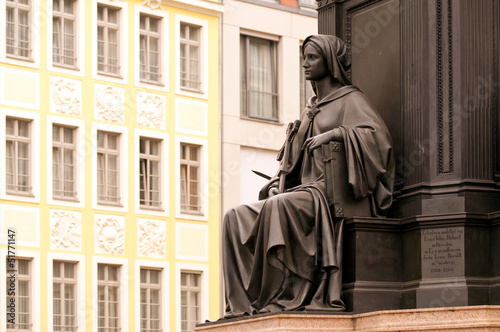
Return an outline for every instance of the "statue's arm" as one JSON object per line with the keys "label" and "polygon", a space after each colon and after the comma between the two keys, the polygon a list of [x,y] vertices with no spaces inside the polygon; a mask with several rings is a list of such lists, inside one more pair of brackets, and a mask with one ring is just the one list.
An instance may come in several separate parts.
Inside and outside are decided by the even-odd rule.
{"label": "statue's arm", "polygon": [[259,200],[262,200],[274,195],[276,190],[278,190],[279,178],[278,176],[274,176],[274,177],[270,179],[268,183],[262,187],[262,188],[259,193]]}

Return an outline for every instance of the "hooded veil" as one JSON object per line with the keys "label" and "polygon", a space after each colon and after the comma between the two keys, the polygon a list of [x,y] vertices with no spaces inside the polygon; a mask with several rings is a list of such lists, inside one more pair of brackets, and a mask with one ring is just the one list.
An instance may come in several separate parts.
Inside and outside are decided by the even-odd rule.
{"label": "hooded veil", "polygon": [[334,78],[341,84],[345,86],[351,84],[350,80],[347,73],[351,65],[347,45],[342,40],[335,36],[329,35],[311,35],[306,38],[302,46],[302,53],[304,54],[305,46],[309,44],[315,47],[315,48],[323,57],[326,60],[328,69]]}

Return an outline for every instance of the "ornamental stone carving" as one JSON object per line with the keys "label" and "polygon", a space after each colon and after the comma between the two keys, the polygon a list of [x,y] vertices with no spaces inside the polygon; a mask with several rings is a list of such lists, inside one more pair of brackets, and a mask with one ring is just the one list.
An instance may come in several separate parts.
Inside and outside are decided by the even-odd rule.
{"label": "ornamental stone carving", "polygon": [[153,128],[161,129],[165,129],[165,113],[166,103],[165,96],[142,92],[138,91],[137,94],[137,122],[139,126]]}
{"label": "ornamental stone carving", "polygon": [[119,216],[99,215],[95,215],[95,248],[96,252],[115,254],[124,254],[125,246],[125,239],[124,218]]}
{"label": "ornamental stone carving", "polygon": [[124,123],[124,89],[105,85],[95,84],[95,118],[101,120],[120,123]]}
{"label": "ornamental stone carving", "polygon": [[51,76],[50,79],[50,107],[51,111],[63,114],[81,116],[81,83],[80,81]]}
{"label": "ornamental stone carving", "polygon": [[165,223],[160,220],[138,219],[138,253],[140,256],[153,257],[165,257],[166,253],[166,240]]}
{"label": "ornamental stone carving", "polygon": [[152,10],[161,9],[161,0],[146,0],[142,2],[141,5],[146,6],[152,9]]}
{"label": "ornamental stone carving", "polygon": [[56,210],[50,210],[50,245],[51,249],[60,249],[77,250],[81,249],[81,213],[79,212]]}

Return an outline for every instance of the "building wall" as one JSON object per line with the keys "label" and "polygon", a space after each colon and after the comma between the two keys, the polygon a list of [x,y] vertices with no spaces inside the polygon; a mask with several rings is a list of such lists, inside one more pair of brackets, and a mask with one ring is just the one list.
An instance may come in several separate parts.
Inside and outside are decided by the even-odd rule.
{"label": "building wall", "polygon": [[[140,301],[139,275],[141,266],[161,269],[163,331],[180,331],[180,271],[195,271],[201,273],[201,321],[219,318],[219,149],[219,23],[222,6],[215,1],[163,1],[159,9],[156,1],[111,1],[105,0],[77,1],[77,69],[64,69],[52,64],[52,0],[30,0],[31,60],[13,59],[6,52],[6,1],[0,1],[0,139],[0,279],[5,280],[11,275],[5,261],[10,257],[30,259],[31,276],[30,287],[31,331],[53,331],[53,260],[76,262],[78,331],[97,331],[97,267],[99,263],[120,265],[120,331],[140,331]],[[29,195],[9,194],[6,183],[6,118],[30,121],[31,137],[29,159],[32,187]],[[75,158],[78,199],[70,201],[53,198],[52,169],[52,124],[59,124],[75,128],[76,149]],[[104,205],[97,202],[97,131],[111,132],[120,134],[120,204],[116,206]],[[97,69],[97,3],[120,9],[120,53],[122,69],[120,77],[100,75]],[[161,209],[153,210],[142,208],[139,203],[139,137],[145,137],[161,140]],[[161,18],[162,85],[146,84],[139,80],[139,16],[141,12]],[[202,79],[201,92],[187,92],[179,87],[179,25],[181,21],[201,27],[201,71]],[[201,146],[201,212],[197,214],[183,213],[180,208],[180,142]],[[3,304],[0,308],[0,331],[9,331],[5,318],[10,309]],[[8,290],[3,280],[0,284],[1,303],[5,304]]]}
{"label": "building wall", "polygon": [[[240,203],[257,200],[259,188],[267,182],[250,171],[257,170],[269,175],[274,175],[278,167],[276,156],[283,143],[287,124],[299,118],[302,109],[300,99],[300,72],[302,68],[300,61],[300,44],[309,35],[317,33],[317,24],[316,11],[301,2],[292,1],[288,2],[262,1],[230,1],[225,2],[222,30],[223,34],[223,45],[222,54],[224,63],[222,77],[223,84],[222,115],[222,174],[221,178],[222,194],[222,208],[223,212]],[[241,115],[240,98],[240,38],[241,34],[277,41],[277,65],[278,115],[275,121],[250,119]]]}

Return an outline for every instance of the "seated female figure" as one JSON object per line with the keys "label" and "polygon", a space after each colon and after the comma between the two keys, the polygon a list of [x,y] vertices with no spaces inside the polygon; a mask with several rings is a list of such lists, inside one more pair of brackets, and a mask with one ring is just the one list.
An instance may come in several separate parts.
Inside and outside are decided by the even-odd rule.
{"label": "seated female figure", "polygon": [[258,202],[235,207],[225,214],[223,229],[223,262],[227,305],[226,318],[237,315],[289,310],[346,310],[341,298],[342,217],[332,215],[326,188],[333,185],[325,175],[323,149],[318,148],[332,141],[342,142],[344,147],[349,195],[366,206],[368,210],[358,212],[376,216],[381,214],[391,205],[394,176],[394,165],[390,135],[383,121],[362,92],[351,84],[346,74],[349,64],[346,45],[336,36],[314,35],[307,37],[301,49],[305,59],[303,64],[306,79],[310,81],[316,94],[309,101],[299,121],[290,127],[286,143],[280,157],[281,161],[280,172],[261,190]]}

